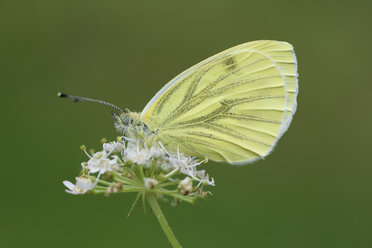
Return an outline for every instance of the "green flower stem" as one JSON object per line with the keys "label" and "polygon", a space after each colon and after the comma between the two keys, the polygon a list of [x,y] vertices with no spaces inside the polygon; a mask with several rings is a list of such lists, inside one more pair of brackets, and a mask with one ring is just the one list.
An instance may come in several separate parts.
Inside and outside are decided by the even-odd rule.
{"label": "green flower stem", "polygon": [[154,212],[155,215],[161,226],[169,241],[174,248],[178,248],[182,247],[178,241],[177,240],[164,215],[159,205],[155,196],[155,194],[151,193],[147,193],[146,195],[147,201],[148,199],[149,204]]}
{"label": "green flower stem", "polygon": [[179,181],[181,180],[175,180],[177,181],[162,183],[159,185],[162,187],[171,186],[179,184]]}
{"label": "green flower stem", "polygon": [[107,187],[103,187],[103,186],[96,185],[95,188],[95,189],[100,190],[107,190]]}
{"label": "green flower stem", "polygon": [[88,191],[94,194],[102,194],[106,192],[106,190],[90,190],[92,191]]}
{"label": "green flower stem", "polygon": [[108,186],[111,186],[112,183],[108,182],[105,181],[100,179],[96,179],[98,183]]}
{"label": "green flower stem", "polygon": [[138,184],[130,183],[126,180],[124,180],[121,178],[115,176],[113,179],[118,182],[120,182],[124,184],[134,186],[132,185],[136,185]]}
{"label": "green flower stem", "polygon": [[119,178],[122,182],[133,185],[139,184],[135,182],[135,181],[122,176],[118,173],[113,171],[110,172],[115,176],[113,177]]}
{"label": "green flower stem", "polygon": [[141,179],[145,178],[145,177],[142,165],[139,165],[138,168],[139,174],[141,178]]}
{"label": "green flower stem", "polygon": [[170,172],[166,175],[165,174],[165,179],[169,179],[167,178],[171,177],[176,174],[179,170],[179,168],[176,169]]}

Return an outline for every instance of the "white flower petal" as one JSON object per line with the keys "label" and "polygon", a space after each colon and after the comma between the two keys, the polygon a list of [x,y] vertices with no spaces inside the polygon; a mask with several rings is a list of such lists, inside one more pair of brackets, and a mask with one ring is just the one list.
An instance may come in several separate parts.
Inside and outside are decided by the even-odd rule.
{"label": "white flower petal", "polygon": [[63,183],[69,190],[73,190],[75,186],[74,184],[69,181],[65,180],[64,179]]}
{"label": "white flower petal", "polygon": [[103,150],[107,153],[119,153],[123,151],[125,147],[123,143],[121,142],[114,141],[114,142],[107,143],[103,144]]}

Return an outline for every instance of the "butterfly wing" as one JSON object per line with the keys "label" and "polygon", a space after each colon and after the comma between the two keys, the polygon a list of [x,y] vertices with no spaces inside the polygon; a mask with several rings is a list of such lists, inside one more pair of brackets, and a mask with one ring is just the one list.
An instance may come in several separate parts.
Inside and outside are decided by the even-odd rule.
{"label": "butterfly wing", "polygon": [[150,129],[157,132],[161,141],[167,144],[174,152],[178,147],[185,154],[208,158],[215,161],[226,162],[234,164],[245,164],[267,155],[288,127],[296,108],[296,99],[298,90],[297,81],[297,64],[292,45],[286,42],[272,41],[255,41],[236,46],[213,56],[188,69],[176,77],[163,87],[146,106],[140,115],[142,119]]}

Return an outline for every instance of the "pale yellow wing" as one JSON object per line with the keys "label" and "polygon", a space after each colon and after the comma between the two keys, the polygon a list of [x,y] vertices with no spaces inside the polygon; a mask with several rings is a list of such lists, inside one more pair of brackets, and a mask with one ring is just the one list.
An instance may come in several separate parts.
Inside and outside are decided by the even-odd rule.
{"label": "pale yellow wing", "polygon": [[233,47],[213,56],[186,70],[163,87],[147,105],[140,115],[142,119],[150,129],[157,132],[162,142],[166,143],[174,152],[178,147],[183,153],[200,157],[206,157],[212,160],[237,164],[244,164],[265,156],[270,152],[280,137],[288,128],[296,107],[297,85],[297,65],[292,46],[288,42],[270,41],[255,41]]}

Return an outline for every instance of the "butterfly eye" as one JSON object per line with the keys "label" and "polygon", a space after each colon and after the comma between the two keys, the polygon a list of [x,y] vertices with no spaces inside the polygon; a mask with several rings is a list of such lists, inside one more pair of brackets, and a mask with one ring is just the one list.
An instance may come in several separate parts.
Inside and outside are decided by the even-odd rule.
{"label": "butterfly eye", "polygon": [[130,119],[128,115],[126,114],[122,114],[120,117],[121,123],[126,126],[128,126],[130,123]]}

